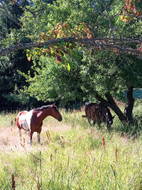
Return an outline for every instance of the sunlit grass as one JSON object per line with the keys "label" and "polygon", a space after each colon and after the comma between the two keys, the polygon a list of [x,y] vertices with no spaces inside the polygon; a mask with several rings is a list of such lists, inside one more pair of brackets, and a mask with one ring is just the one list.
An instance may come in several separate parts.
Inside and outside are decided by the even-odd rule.
{"label": "sunlit grass", "polygon": [[[39,185],[44,190],[49,189],[54,190],[66,189],[73,189],[104,190],[113,190],[118,189],[123,190],[138,189],[136,190],[142,189],[142,145],[141,147],[142,136],[140,130],[138,136],[128,135],[126,131],[121,131],[125,126],[122,127],[116,116],[111,132],[108,132],[104,125],[102,125],[102,129],[98,130],[97,126],[93,127],[90,127],[86,119],[82,118],[83,112],[78,112],[74,111],[69,113],[64,110],[61,111],[63,117],[63,121],[59,122],[49,116],[44,120],[43,129],[41,135],[42,140],[41,145],[37,145],[36,141],[34,141],[33,146],[28,149],[27,147],[21,151],[14,149],[14,151],[0,152],[0,189],[11,189],[11,175],[14,174],[16,187],[16,190],[27,189],[38,189]],[[10,126],[10,114],[2,114],[0,117],[5,126]],[[15,114],[11,117],[15,118]]]}
{"label": "sunlit grass", "polygon": [[11,121],[13,121],[14,123],[17,112],[15,113],[11,113],[1,112],[0,115],[0,127],[7,127],[11,125]]}

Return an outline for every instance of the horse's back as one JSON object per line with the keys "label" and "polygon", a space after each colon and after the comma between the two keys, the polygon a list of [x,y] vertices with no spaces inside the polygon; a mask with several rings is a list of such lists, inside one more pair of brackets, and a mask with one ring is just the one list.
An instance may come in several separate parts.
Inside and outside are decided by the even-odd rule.
{"label": "horse's back", "polygon": [[97,111],[95,111],[97,108],[97,104],[95,103],[88,103],[86,104],[85,105],[85,111],[86,117],[91,119],[92,113],[93,111],[95,113]]}
{"label": "horse's back", "polygon": [[98,103],[87,103],[85,106],[85,112],[86,116],[84,117],[87,117],[89,122],[91,121],[89,120],[93,120],[94,125],[97,121],[99,127],[102,122],[106,123],[106,126],[109,130],[110,128],[110,127],[113,123],[113,122],[114,117],[112,117],[111,113],[108,107],[102,104],[103,103],[96,104]]}
{"label": "horse's back", "polygon": [[96,122],[104,122],[104,116],[103,118],[105,111],[105,107],[101,104],[93,103],[89,103],[91,104],[87,104],[85,107],[85,109],[86,117]]}

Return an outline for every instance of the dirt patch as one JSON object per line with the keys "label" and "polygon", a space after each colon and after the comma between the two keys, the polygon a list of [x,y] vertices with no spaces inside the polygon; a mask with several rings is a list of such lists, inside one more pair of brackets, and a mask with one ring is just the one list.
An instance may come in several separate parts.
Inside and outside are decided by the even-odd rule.
{"label": "dirt patch", "polygon": [[[3,152],[19,150],[23,151],[32,149],[29,143],[29,137],[25,131],[23,129],[22,132],[22,143],[20,140],[19,133],[19,129],[15,126],[12,126],[8,127],[4,127],[0,128],[0,151]],[[67,124],[60,123],[55,122],[50,125],[43,125],[41,135],[41,141],[43,141],[42,136],[43,133],[47,131],[53,131],[58,133],[60,132],[69,131],[71,128],[71,126]],[[33,135],[33,143],[37,142],[37,136],[35,132]]]}
{"label": "dirt patch", "polygon": [[0,151],[12,150],[12,148],[16,148],[19,143],[20,143],[19,139],[19,135],[18,130],[16,127],[8,127],[4,128],[5,127],[1,128],[0,129]]}

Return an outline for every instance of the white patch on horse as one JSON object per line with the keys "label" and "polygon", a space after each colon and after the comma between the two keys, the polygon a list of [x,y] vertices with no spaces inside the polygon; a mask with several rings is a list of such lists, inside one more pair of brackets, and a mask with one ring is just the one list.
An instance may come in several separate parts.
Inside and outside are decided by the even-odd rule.
{"label": "white patch on horse", "polygon": [[32,110],[28,112],[26,116],[26,119],[29,130],[31,130],[31,123],[32,111],[34,110]]}
{"label": "white patch on horse", "polygon": [[31,122],[32,110],[30,112],[24,111],[27,113],[24,115],[21,114],[19,117],[19,123],[22,128],[27,131],[30,131]]}

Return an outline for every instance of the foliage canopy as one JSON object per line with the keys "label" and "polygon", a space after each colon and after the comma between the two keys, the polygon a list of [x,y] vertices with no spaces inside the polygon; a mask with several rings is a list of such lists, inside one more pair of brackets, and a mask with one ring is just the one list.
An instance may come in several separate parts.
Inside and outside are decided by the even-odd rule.
{"label": "foliage canopy", "polygon": [[[98,94],[104,98],[109,91],[112,96],[122,98],[123,92],[129,86],[136,88],[142,87],[140,82],[142,77],[141,72],[141,33],[142,29],[141,12],[141,6],[139,0],[132,1],[96,0],[82,0],[72,1],[68,0],[46,1],[32,0],[23,10],[23,14],[20,18],[21,27],[17,33],[39,44],[36,48],[30,49],[26,52],[28,60],[34,62],[33,71],[26,75],[24,74],[29,85],[30,86],[24,88],[24,92],[34,97],[39,100],[48,101],[62,100],[64,105],[71,101],[76,102],[86,100],[93,100]],[[45,45],[41,48],[40,44],[54,39],[59,39],[55,45]],[[13,44],[20,40],[19,36],[14,36]],[[74,41],[70,41],[70,38],[75,39]],[[65,39],[68,38],[67,41],[60,39]],[[134,55],[137,50],[138,54]],[[80,41],[83,37],[84,41]],[[78,45],[79,40],[81,45]]]}

